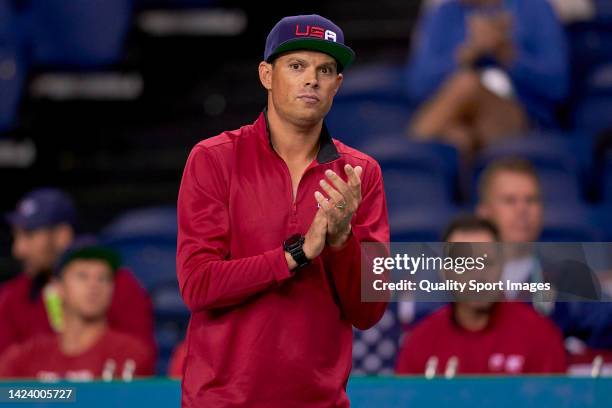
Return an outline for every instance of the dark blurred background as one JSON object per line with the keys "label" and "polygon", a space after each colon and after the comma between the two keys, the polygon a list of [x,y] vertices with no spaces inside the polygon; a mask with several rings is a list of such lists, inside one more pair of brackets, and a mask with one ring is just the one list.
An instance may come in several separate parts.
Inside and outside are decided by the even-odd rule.
{"label": "dark blurred background", "polygon": [[[1,24],[17,21],[12,44],[6,44],[3,57],[17,63],[5,62],[1,70],[12,79],[4,82],[20,91],[20,100],[6,94],[0,104],[15,104],[15,115],[5,121],[0,169],[4,186],[0,208],[2,212],[10,210],[24,193],[37,186],[57,185],[72,194],[80,208],[82,230],[95,232],[126,208],[175,203],[182,169],[188,152],[197,141],[253,121],[266,102],[265,95],[257,76],[257,66],[262,58],[266,35],[272,26],[285,15],[317,12],[339,23],[358,56],[357,65],[379,61],[403,62],[408,50],[411,28],[417,16],[419,1],[385,1],[384,6],[373,8],[370,2],[360,1],[309,2],[306,8],[291,2],[271,5],[245,1],[171,0],[107,1],[85,1],[79,6],[62,5],[62,1],[16,1],[16,10],[21,16],[0,15]],[[10,263],[10,236],[3,224],[0,245],[1,266]],[[73,27],[66,27],[70,12],[74,14]],[[60,49],[55,45],[62,36],[66,46]],[[7,268],[1,267],[0,280],[7,277]],[[53,7],[65,10],[53,13]]]}

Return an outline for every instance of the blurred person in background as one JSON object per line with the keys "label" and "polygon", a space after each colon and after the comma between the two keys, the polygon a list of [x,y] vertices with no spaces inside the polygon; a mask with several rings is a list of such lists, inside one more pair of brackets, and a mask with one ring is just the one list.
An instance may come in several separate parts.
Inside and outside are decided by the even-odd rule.
{"label": "blurred person in background", "polygon": [[[77,212],[73,201],[63,191],[53,188],[40,188],[27,193],[19,202],[15,211],[6,215],[6,220],[12,228],[14,239],[12,247],[13,256],[23,264],[23,273],[4,284],[4,288],[0,293],[0,353],[13,343],[21,343],[38,334],[46,334],[61,330],[57,323],[61,311],[53,307],[53,285],[50,281],[53,269],[63,253],[74,243],[76,234]],[[135,335],[141,338],[152,350],[156,349],[153,333],[153,318],[152,305],[149,297],[130,271],[120,268],[114,276],[115,288],[111,305],[108,314],[108,323],[114,329]]]}
{"label": "blurred person in background", "polygon": [[[477,214],[493,222],[500,231],[500,241],[510,243],[523,243],[536,242],[541,236],[543,225],[544,208],[540,183],[537,173],[529,161],[518,158],[504,158],[493,162],[482,172],[479,180]],[[541,312],[549,315],[567,337],[572,336],[586,342],[588,346],[597,349],[612,349],[612,302],[534,302],[534,306]],[[535,282],[552,277],[556,274],[572,273],[571,270],[554,271],[545,261],[526,249],[525,245],[517,245],[508,249],[516,249],[506,260],[502,277],[515,282]],[[592,288],[589,274],[576,277],[568,280],[565,289],[570,293],[582,291],[588,296]]]}
{"label": "blurred person in background", "polygon": [[[557,328],[548,320],[523,303],[502,301],[503,292],[470,293],[466,290],[461,293],[455,293],[456,301],[443,307],[421,321],[406,336],[397,361],[396,374],[448,374],[450,369],[451,374],[497,374],[562,373],[566,371],[565,354],[562,338]],[[472,216],[460,216],[450,223],[444,235],[444,241],[451,243],[496,243],[499,237],[496,227],[486,220]],[[488,249],[480,247],[488,255],[485,271],[475,271],[479,281],[496,282],[501,274],[502,260],[492,253],[499,249],[496,245]],[[458,274],[451,271],[444,276],[458,281],[465,281],[474,276],[467,273]]]}
{"label": "blurred person in background", "polygon": [[438,139],[455,145],[466,154],[508,135],[517,135],[534,125],[554,126],[556,104],[565,98],[568,88],[568,70],[564,32],[547,0],[449,0],[426,10],[416,37],[415,48],[408,67],[408,91],[413,99],[421,105],[410,125],[410,134],[419,139],[426,140]]}
{"label": "blurred person in background", "polygon": [[138,337],[113,330],[107,322],[107,314],[111,304],[115,282],[114,278],[120,264],[119,256],[113,251],[101,246],[90,245],[70,249],[60,262],[54,281],[62,306],[62,331],[57,334],[41,334],[11,346],[0,356],[0,378],[31,378],[43,381],[57,381],[61,379],[76,381],[87,381],[103,378],[107,381],[114,378],[129,380],[136,376],[149,376],[154,374],[155,357],[150,348]]}

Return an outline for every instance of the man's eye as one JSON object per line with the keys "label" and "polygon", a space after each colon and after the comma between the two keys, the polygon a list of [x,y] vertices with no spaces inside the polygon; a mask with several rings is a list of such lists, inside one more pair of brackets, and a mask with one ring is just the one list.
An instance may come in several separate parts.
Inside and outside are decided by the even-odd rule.
{"label": "man's eye", "polygon": [[291,68],[296,70],[300,68],[301,66],[300,64],[296,63],[290,65]]}
{"label": "man's eye", "polygon": [[329,68],[325,67],[323,68],[321,68],[321,72],[325,74],[331,73],[331,70]]}

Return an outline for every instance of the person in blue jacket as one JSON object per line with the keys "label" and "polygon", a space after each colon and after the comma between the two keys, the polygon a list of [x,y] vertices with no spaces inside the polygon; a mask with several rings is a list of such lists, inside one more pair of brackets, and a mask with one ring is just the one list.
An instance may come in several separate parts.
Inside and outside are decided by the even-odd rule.
{"label": "person in blue jacket", "polygon": [[429,140],[438,138],[456,145],[467,153],[507,135],[518,134],[534,125],[547,127],[554,125],[554,111],[556,104],[565,97],[568,89],[568,73],[566,45],[563,30],[551,7],[546,0],[447,0],[426,10],[417,34],[414,51],[408,65],[407,85],[409,96],[421,105],[410,126],[410,132],[417,138]]}

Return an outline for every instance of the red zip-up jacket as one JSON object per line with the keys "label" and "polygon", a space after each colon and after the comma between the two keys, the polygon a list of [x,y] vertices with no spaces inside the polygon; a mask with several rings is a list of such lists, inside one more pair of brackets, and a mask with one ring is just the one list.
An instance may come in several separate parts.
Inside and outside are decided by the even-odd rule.
{"label": "red zip-up jacket", "polygon": [[[294,201],[290,174],[286,162],[271,148],[265,109],[253,124],[201,141],[191,151],[185,167],[178,199],[178,231],[177,274],[182,297],[192,313],[187,335],[187,350],[182,383],[182,407],[349,407],[345,389],[351,367],[352,326],[366,330],[379,320],[386,308],[386,302],[361,302],[361,242],[389,242],[388,217],[380,167],[374,159],[331,138],[325,126],[321,129],[319,154],[304,172]],[[332,250],[329,246],[307,266],[296,271],[289,271],[282,244],[293,233],[306,234],[318,208],[314,195],[326,169],[332,169],[346,181],[343,165],[362,166],[362,201],[352,220],[352,235],[341,249]]]}

